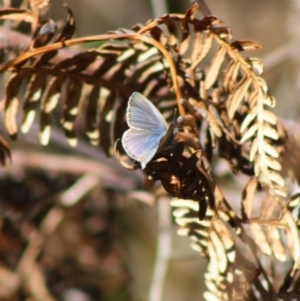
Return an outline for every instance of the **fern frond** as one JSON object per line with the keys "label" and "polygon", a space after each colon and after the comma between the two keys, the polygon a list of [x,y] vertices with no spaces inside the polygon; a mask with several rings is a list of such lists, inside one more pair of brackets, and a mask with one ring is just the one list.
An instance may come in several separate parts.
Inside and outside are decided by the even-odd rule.
{"label": "fern frond", "polygon": [[[241,250],[237,249],[239,239],[242,230],[241,225],[232,210],[230,215],[228,210],[218,209],[218,218],[215,218],[214,212],[208,209],[205,219],[201,222],[197,217],[198,204],[195,201],[183,199],[173,199],[171,202],[176,223],[181,227],[177,230],[179,235],[188,236],[192,239],[191,247],[202,256],[208,260],[207,272],[205,274],[205,282],[208,290],[204,294],[205,300],[232,300],[239,295],[243,296],[241,300],[250,294],[252,296],[254,288],[260,280],[252,275],[256,270],[247,257],[247,259],[242,256]],[[241,282],[244,282],[241,288]]]}
{"label": "fern frond", "polygon": [[256,77],[257,85],[258,87],[256,104],[252,101],[250,105],[250,115],[245,118],[241,126],[241,130],[242,134],[241,143],[244,143],[251,138],[252,142],[249,159],[254,162],[255,169],[255,174],[263,185],[267,186],[271,194],[286,197],[286,186],[285,181],[279,173],[281,169],[281,165],[278,161],[279,153],[274,146],[274,142],[280,138],[276,126],[278,122],[274,114],[266,110],[265,109],[265,105],[274,106],[274,98],[269,95],[267,90],[267,86],[263,79]]}
{"label": "fern frond", "polygon": [[[281,160],[287,135],[276,115],[271,111],[276,102],[262,76],[263,66],[258,58],[246,58],[241,55],[241,51],[261,49],[262,45],[257,42],[245,40],[233,41],[230,31],[217,17],[207,16],[202,19],[197,19],[198,5],[193,5],[183,14],[167,14],[130,29],[123,28],[101,35],[73,39],[75,20],[71,10],[67,7],[67,21],[61,32],[56,34],[56,25],[51,20],[43,24],[39,19],[39,9],[48,4],[46,0],[27,1],[27,8],[1,11],[0,18],[10,20],[14,17],[31,24],[33,38],[26,49],[12,59],[0,66],[0,72],[12,72],[5,90],[4,120],[5,128],[11,138],[16,138],[19,130],[18,115],[22,107],[21,131],[27,133],[38,118],[40,142],[45,146],[49,143],[53,121],[59,120],[70,145],[77,146],[77,124],[83,116],[85,127],[84,132],[92,145],[100,145],[107,155],[113,155],[113,145],[119,161],[127,168],[136,169],[141,166],[135,161],[131,167],[124,159],[124,151],[119,141],[126,128],[125,114],[129,96],[136,90],[149,98],[160,110],[167,121],[171,123],[176,107],[180,115],[175,126],[171,125],[172,141],[157,151],[144,169],[149,185],[156,181],[160,181],[164,189],[175,198],[171,203],[175,220],[180,228],[178,232],[191,238],[193,248],[209,261],[205,279],[208,290],[204,295],[207,300],[234,300],[240,295],[240,300],[275,300],[276,295],[269,278],[257,256],[258,250],[270,260],[287,261],[289,251],[294,262],[291,272],[295,274],[300,265],[300,246],[297,226],[300,221],[292,215],[299,202],[294,196],[287,203],[286,171]],[[234,173],[241,172],[251,177],[243,192],[240,218],[226,201],[215,182],[215,176],[210,165],[215,156],[226,159]],[[0,139],[0,159],[3,164],[9,156],[9,147]],[[96,41],[97,47],[78,50],[62,49]],[[256,192],[262,185],[268,194],[260,204]],[[185,130],[173,131],[176,125],[181,125]]]}
{"label": "fern frond", "polygon": [[[201,112],[197,119],[206,118],[214,149],[218,139],[222,145],[221,155],[233,162],[238,159],[239,165],[244,165],[246,157],[242,154],[243,148],[238,145],[239,128],[234,128],[231,120],[240,110],[241,104],[248,104],[250,113],[253,119],[241,124],[243,134],[241,144],[251,139],[252,145],[248,160],[254,163],[256,175],[262,183],[276,195],[285,196],[285,181],[278,172],[280,164],[277,159],[279,153],[273,145],[279,138],[275,125],[278,121],[264,108],[272,99],[267,92],[267,87],[263,80],[252,71],[258,69],[259,61],[254,59],[244,59],[238,51],[249,49],[258,49],[262,46],[258,42],[244,41],[235,41],[230,43],[231,36],[228,28],[219,26],[220,20],[212,16],[199,20],[194,17],[198,9],[195,4],[184,15],[176,14],[166,15],[148,22],[145,26],[136,26],[133,31],[122,29],[103,36],[73,40],[69,40],[74,28],[71,14],[69,10],[69,20],[63,31],[54,44],[29,50],[14,60],[2,66],[2,70],[13,67],[17,73],[26,70],[26,74],[30,79],[27,93],[24,104],[24,114],[22,130],[27,131],[30,127],[38,103],[32,97],[41,95],[42,103],[41,142],[46,145],[49,140],[51,113],[57,101],[52,102],[53,108],[47,114],[45,111],[47,100],[50,96],[60,97],[61,91],[65,91],[66,97],[62,100],[66,105],[63,121],[66,135],[72,145],[76,145],[76,136],[74,132],[74,123],[78,113],[79,99],[74,100],[72,94],[81,90],[90,90],[92,100],[98,93],[100,97],[100,118],[95,121],[95,116],[91,117],[92,122],[86,121],[91,142],[96,145],[98,140],[107,153],[111,153],[111,147],[116,138],[120,137],[126,126],[120,119],[124,116],[126,100],[133,91],[139,91],[148,97],[160,102],[163,98],[172,100],[172,96],[164,88],[168,81],[176,94],[179,110],[182,116],[184,112],[179,98],[184,94],[197,112]],[[120,44],[107,43],[97,49],[83,51],[53,67],[50,60],[61,47],[91,41],[109,39],[138,40]],[[15,136],[17,131],[13,121],[8,122],[17,112],[6,110],[6,127],[11,136]],[[54,87],[44,87],[44,76],[57,78],[51,81]],[[9,89],[11,87],[16,95],[15,85],[8,85],[7,103],[12,102]],[[212,56],[208,69],[204,71],[203,63],[211,54]],[[231,154],[224,152],[224,149],[231,150]],[[29,63],[29,57],[33,57],[33,63]],[[73,104],[68,104],[69,99],[73,99]],[[91,112],[88,99],[87,106]],[[226,104],[225,111],[222,103]],[[42,54],[40,59],[35,58]],[[190,99],[192,94],[195,100]],[[113,115],[106,119],[109,114]],[[72,84],[67,84],[71,80]],[[71,89],[76,87],[76,91]]]}

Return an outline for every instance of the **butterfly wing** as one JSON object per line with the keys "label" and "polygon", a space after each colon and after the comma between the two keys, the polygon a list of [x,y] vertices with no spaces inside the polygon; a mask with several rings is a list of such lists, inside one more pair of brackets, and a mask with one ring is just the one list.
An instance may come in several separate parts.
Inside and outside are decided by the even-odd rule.
{"label": "butterfly wing", "polygon": [[122,138],[122,144],[127,154],[135,160],[141,163],[142,169],[144,169],[146,165],[154,156],[159,146],[160,140],[167,132],[167,126],[166,122],[161,114],[153,104],[146,98],[138,92],[134,92],[129,99],[127,110],[127,122],[130,128],[130,129],[125,132]]}
{"label": "butterfly wing", "polygon": [[161,114],[153,104],[146,98],[141,94],[137,92],[134,92],[129,99],[127,110],[127,121],[130,128],[138,130],[148,130],[155,133],[159,135],[163,132],[165,134],[167,130],[167,126],[166,122]]}
{"label": "butterfly wing", "polygon": [[142,169],[144,169],[146,165],[153,157],[158,149],[160,138],[158,139],[157,135],[151,131],[147,130],[143,130],[129,129],[123,134],[122,139],[122,144],[127,154],[133,159],[141,163]]}

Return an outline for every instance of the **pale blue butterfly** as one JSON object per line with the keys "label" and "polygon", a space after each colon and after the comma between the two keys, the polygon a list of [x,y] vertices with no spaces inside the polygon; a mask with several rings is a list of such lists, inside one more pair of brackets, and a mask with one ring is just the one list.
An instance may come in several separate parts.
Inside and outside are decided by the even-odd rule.
{"label": "pale blue butterfly", "polygon": [[141,163],[142,169],[144,169],[147,164],[154,156],[162,143],[160,143],[162,138],[166,136],[167,132],[173,134],[173,127],[169,127],[161,114],[158,110],[148,99],[138,92],[134,92],[129,98],[126,115],[129,128],[122,136],[122,144],[127,154],[133,159]]}

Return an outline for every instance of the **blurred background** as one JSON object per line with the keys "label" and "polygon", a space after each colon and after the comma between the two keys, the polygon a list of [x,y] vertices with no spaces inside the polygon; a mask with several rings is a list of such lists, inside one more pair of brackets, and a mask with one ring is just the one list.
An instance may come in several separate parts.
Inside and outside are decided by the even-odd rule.
{"label": "blurred background", "polygon": [[[4,268],[0,270],[0,279],[6,283],[0,286],[0,293],[4,300],[52,300],[72,301],[117,300],[147,301],[153,274],[158,235],[162,230],[158,220],[157,207],[149,195],[143,193],[143,199],[149,199],[148,203],[138,201],[138,195],[123,195],[122,185],[134,186],[138,181],[142,188],[141,177],[124,171],[122,177],[117,177],[112,173],[117,163],[98,154],[99,150],[83,143],[75,150],[71,150],[62,134],[54,133],[55,141],[46,149],[39,146],[36,131],[25,137],[26,142],[10,143],[13,154],[13,165],[0,173],[0,186],[4,192],[0,197],[2,218],[0,224],[2,231],[0,239],[0,251],[1,265],[12,270],[19,269],[25,273],[33,267],[34,258],[41,258],[33,283],[20,290],[18,280]],[[223,20],[225,25],[231,28],[233,39],[254,40],[264,43],[264,49],[256,52],[247,52],[247,56],[260,57],[265,65],[264,77],[277,101],[276,111],[280,117],[298,122],[299,114],[300,70],[299,66],[300,54],[300,0],[265,0],[261,1],[241,0],[206,0],[207,4],[213,15]],[[155,16],[165,13],[184,13],[191,3],[187,0],[176,1],[122,0],[68,0],[68,4],[75,16],[77,37],[100,34],[122,27],[129,28],[137,23],[144,23]],[[172,254],[166,275],[162,301],[200,301],[204,290],[203,280],[206,264],[189,246],[190,240],[176,234],[176,226],[170,222],[167,230],[172,239]],[[42,221],[54,226],[43,243],[35,245],[37,239],[30,240],[32,225],[41,225]],[[61,0],[53,0],[48,15],[54,20],[65,20],[66,11]],[[220,168],[219,181],[229,181],[229,170]],[[232,192],[242,186],[238,185],[227,188]],[[34,256],[29,252],[38,248],[39,252]],[[60,203],[58,214],[53,203]],[[29,222],[23,216],[27,214],[33,218]]]}

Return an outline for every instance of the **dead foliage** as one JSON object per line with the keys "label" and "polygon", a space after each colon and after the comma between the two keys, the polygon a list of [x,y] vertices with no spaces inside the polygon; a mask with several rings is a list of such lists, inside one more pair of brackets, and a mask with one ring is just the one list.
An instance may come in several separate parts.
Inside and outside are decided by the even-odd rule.
{"label": "dead foliage", "polygon": [[[204,294],[205,300],[276,300],[284,295],[287,299],[294,296],[299,280],[300,251],[299,232],[299,195],[290,196],[286,178],[299,179],[296,169],[297,153],[291,149],[291,139],[278,118],[272,111],[276,103],[263,76],[263,64],[259,59],[246,57],[242,51],[262,49],[261,43],[247,40],[233,40],[230,30],[215,16],[199,17],[199,8],[195,3],[183,14],[167,14],[130,29],[123,28],[100,35],[74,38],[75,19],[70,8],[66,6],[67,19],[63,28],[59,30],[53,20],[41,21],[39,13],[50,1],[28,1],[28,7],[1,9],[0,19],[30,23],[32,39],[23,50],[4,53],[0,71],[10,75],[6,82],[3,118],[6,133],[13,139],[17,139],[19,130],[27,134],[34,124],[38,123],[40,144],[49,144],[54,121],[59,122],[70,145],[77,146],[79,124],[84,122],[84,133],[91,144],[100,146],[108,156],[116,155],[121,165],[132,170],[141,168],[138,162],[131,163],[119,140],[127,128],[125,114],[129,96],[136,90],[150,99],[161,111],[168,123],[172,122],[174,110],[178,109],[179,116],[176,123],[179,129],[171,143],[160,150],[147,165],[144,171],[147,177],[146,184],[156,200],[165,193],[173,197],[170,203],[175,221],[179,226],[178,234],[190,236],[193,248],[209,262],[205,278],[207,290]],[[101,253],[93,254],[91,261],[73,265],[72,253],[63,255],[64,261],[53,261],[52,256],[45,248],[46,239],[60,222],[71,222],[65,215],[78,214],[83,224],[87,221],[84,205],[75,205],[68,211],[65,203],[49,202],[29,210],[35,214],[22,221],[19,211],[20,204],[3,211],[2,220],[4,247],[16,243],[13,254],[1,263],[1,270],[11,285],[0,291],[1,298],[8,298],[17,292],[49,300],[62,289],[49,284],[56,277],[65,277],[69,273],[80,273],[88,278],[69,279],[76,286],[89,281],[94,282],[94,264],[104,265],[97,273],[108,273]],[[230,201],[225,198],[216,182],[213,163],[221,158],[225,160],[233,174],[245,174],[249,179],[241,194],[240,213],[233,209]],[[107,252],[116,267],[120,268],[122,260],[119,247],[113,244]],[[1,162],[4,166],[10,156],[8,143],[1,136],[0,145]],[[110,224],[109,205],[103,212],[102,230],[109,236],[112,229],[104,226]],[[110,288],[114,292],[126,285],[127,278],[119,271],[115,276],[119,282]],[[101,247],[95,233],[88,233],[90,251]],[[273,266],[288,262],[290,267],[275,275]],[[5,228],[22,236],[14,242],[9,240]],[[27,231],[16,231],[14,221],[20,218]],[[118,194],[117,189],[103,187],[101,195]],[[43,273],[43,265],[48,269],[47,282]],[[155,186],[158,181],[164,189],[164,193]],[[292,155],[283,160],[283,152],[288,152]],[[98,43],[99,47],[89,47],[89,42]],[[72,46],[87,45],[84,50]],[[6,203],[10,196],[1,194]],[[261,259],[265,254],[268,259],[262,263]],[[33,283],[40,283],[39,292]],[[101,284],[97,291],[103,293]],[[139,187],[131,187],[127,190],[135,190]],[[52,292],[47,288],[47,283],[51,286]]]}

